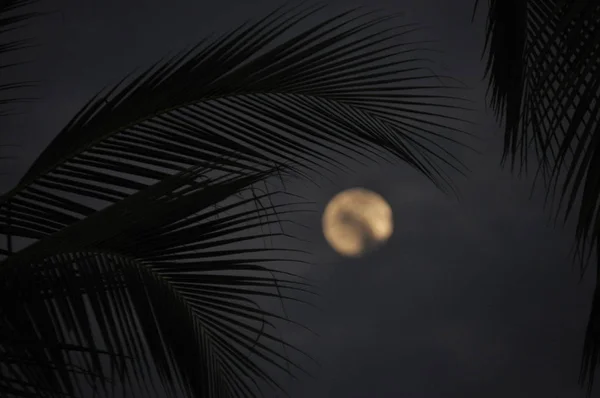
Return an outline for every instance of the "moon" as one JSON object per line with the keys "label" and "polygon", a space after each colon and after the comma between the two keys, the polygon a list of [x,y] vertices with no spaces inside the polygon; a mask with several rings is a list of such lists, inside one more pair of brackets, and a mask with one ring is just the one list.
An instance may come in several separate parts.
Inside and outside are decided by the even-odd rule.
{"label": "moon", "polygon": [[332,198],[323,212],[322,221],[323,234],[330,246],[341,255],[349,257],[359,257],[386,242],[393,233],[393,224],[392,209],[383,197],[376,193],[363,188],[352,188],[339,193]]}

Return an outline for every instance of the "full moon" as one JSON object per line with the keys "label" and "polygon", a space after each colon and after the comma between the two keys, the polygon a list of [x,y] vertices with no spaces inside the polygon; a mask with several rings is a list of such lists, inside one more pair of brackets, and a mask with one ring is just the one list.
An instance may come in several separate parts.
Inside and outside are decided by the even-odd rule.
{"label": "full moon", "polygon": [[322,218],[322,224],[324,236],[333,249],[342,255],[350,257],[359,257],[386,242],[393,232],[393,220],[391,208],[384,198],[378,194],[362,188],[353,188],[341,192],[332,198],[325,209]]}

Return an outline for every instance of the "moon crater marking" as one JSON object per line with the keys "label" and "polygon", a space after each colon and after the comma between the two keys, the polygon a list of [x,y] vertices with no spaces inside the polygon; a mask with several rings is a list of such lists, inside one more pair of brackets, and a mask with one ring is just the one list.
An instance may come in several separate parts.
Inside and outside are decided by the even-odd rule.
{"label": "moon crater marking", "polygon": [[383,197],[371,191],[361,188],[353,188],[344,191],[334,196],[326,207],[322,219],[322,224],[324,236],[333,249],[345,256],[358,257],[380,246],[388,240],[393,231],[392,210]]}

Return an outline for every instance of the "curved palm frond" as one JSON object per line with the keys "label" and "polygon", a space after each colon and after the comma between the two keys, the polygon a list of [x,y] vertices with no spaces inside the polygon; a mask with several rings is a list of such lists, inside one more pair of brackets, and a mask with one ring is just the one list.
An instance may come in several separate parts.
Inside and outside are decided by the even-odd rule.
{"label": "curved palm frond", "polygon": [[[254,396],[254,385],[260,380],[277,387],[277,382],[267,371],[247,358],[249,351],[262,358],[267,364],[286,372],[289,360],[264,341],[290,346],[266,329],[278,316],[262,310],[251,299],[258,296],[298,300],[281,293],[287,291],[311,292],[307,284],[288,278],[293,275],[270,269],[259,264],[277,260],[273,258],[252,258],[252,254],[269,252],[276,249],[227,249],[228,244],[263,238],[268,235],[238,233],[277,222],[257,209],[228,214],[232,210],[254,201],[251,197],[214,210],[213,206],[273,173],[271,172],[198,181],[206,170],[196,169],[175,175],[91,216],[86,219],[28,247],[7,259],[0,270],[4,298],[16,298],[15,310],[31,312],[35,325],[23,325],[15,313],[5,317],[16,330],[44,331],[37,336],[41,341],[64,341],[70,334],[73,345],[91,347],[93,353],[108,351],[133,359],[135,364],[144,364],[146,368],[141,371],[125,361],[111,361],[111,378],[148,388],[154,363],[164,384],[173,388],[173,394],[183,391],[195,397]],[[107,379],[98,355],[90,355],[92,371]],[[71,378],[63,380],[70,394],[80,387],[71,373]],[[57,364],[70,365],[69,357],[57,354],[50,359]],[[98,322],[100,336],[93,336],[91,319],[105,320]],[[257,199],[269,198],[275,193],[267,193]],[[108,384],[98,384],[107,392]],[[105,348],[99,346],[98,341],[104,342]],[[278,205],[285,210],[290,205]],[[147,389],[145,397],[153,393]],[[264,210],[275,210],[275,205]]]}
{"label": "curved palm frond", "polygon": [[[583,274],[598,247],[600,236],[600,181],[598,173],[600,165],[600,5],[595,1],[553,0],[503,1],[491,0],[488,14],[486,47],[489,53],[486,74],[490,77],[491,104],[500,118],[506,118],[503,161],[510,159],[512,168],[519,162],[520,171],[525,170],[533,152],[537,163],[536,180],[541,177],[546,188],[546,200],[552,202],[557,217],[562,213],[565,223],[579,205],[576,230],[575,258]],[[585,339],[580,382],[586,383],[590,394],[593,383],[593,374],[600,358],[600,301],[596,292]]]}
{"label": "curved palm frond", "polygon": [[[422,42],[408,41],[416,26],[385,27],[391,16],[373,18],[357,9],[336,15],[277,44],[279,38],[323,8],[316,5],[307,7],[282,7],[254,24],[248,24],[212,41],[206,40],[175,57],[160,62],[91,99],[49,145],[16,187],[0,198],[0,233],[31,239],[34,243],[10,255],[0,265],[0,279],[7,297],[16,294],[29,318],[12,315],[7,323],[14,330],[26,329],[30,339],[89,347],[78,366],[99,378],[98,388],[108,390],[105,356],[110,352],[110,378],[147,388],[153,366],[173,395],[180,391],[192,396],[252,397],[264,385],[278,386],[266,367],[288,372],[295,365],[272,348],[272,344],[286,344],[269,331],[278,316],[254,305],[253,296],[295,299],[281,294],[282,290],[304,291],[308,288],[288,274],[276,272],[263,265],[273,259],[251,257],[268,249],[219,249],[221,245],[242,243],[249,238],[238,234],[266,224],[258,209],[208,221],[206,213],[222,201],[275,174],[295,175],[344,167],[334,156],[375,159],[383,150],[420,171],[444,190],[452,187],[443,165],[464,172],[464,166],[446,145],[465,145],[451,135],[465,133],[461,128],[463,107],[456,104],[452,89],[426,67],[428,60],[420,56]],[[65,353],[29,351],[22,355],[36,355],[58,365],[60,376],[21,364],[15,368],[29,380],[41,380],[72,395],[81,390],[80,376],[63,371],[75,361]],[[212,210],[212,215],[269,197],[271,193]],[[278,205],[266,208],[281,215]],[[100,336],[93,336],[94,319]]]}
{"label": "curved palm frond", "polygon": [[460,144],[447,133],[458,133],[460,107],[450,102],[455,98],[438,93],[450,88],[438,83],[439,77],[427,71],[417,43],[405,41],[414,25],[372,31],[388,20],[390,16],[368,19],[368,12],[352,17],[355,10],[341,14],[303,32],[272,48],[268,47],[275,39],[323,7],[310,7],[285,13],[276,12],[249,27],[244,26],[210,43],[203,42],[183,54],[156,65],[125,84],[121,84],[91,100],[45,150],[16,187],[1,197],[0,202],[11,201],[14,208],[12,233],[34,239],[43,238],[93,213],[95,209],[65,197],[66,192],[111,204],[202,159],[232,158],[222,165],[228,169],[270,166],[274,162],[316,170],[340,165],[331,158],[331,152],[347,157],[378,157],[376,150],[386,150],[439,183],[448,182],[440,162],[462,170],[460,162],[437,141]]}

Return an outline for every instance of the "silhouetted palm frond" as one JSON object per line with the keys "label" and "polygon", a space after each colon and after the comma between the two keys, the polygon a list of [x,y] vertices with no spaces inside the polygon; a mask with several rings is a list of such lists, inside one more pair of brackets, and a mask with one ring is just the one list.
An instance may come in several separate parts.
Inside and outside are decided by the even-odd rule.
{"label": "silhouetted palm frond", "polygon": [[[25,354],[56,363],[57,370],[45,372],[22,363],[16,366],[27,381],[37,380],[69,394],[82,393],[83,377],[66,370],[73,363],[98,378],[98,389],[116,388],[105,380],[148,389],[154,370],[172,394],[182,393],[196,397],[253,397],[263,385],[279,386],[268,368],[292,374],[295,365],[273,348],[275,343],[288,346],[271,332],[280,316],[262,309],[253,297],[297,299],[288,294],[309,289],[291,274],[278,273],[263,264],[274,261],[271,255],[253,259],[253,255],[274,250],[235,247],[251,239],[273,235],[252,233],[250,229],[277,222],[261,215],[264,209],[226,213],[271,197],[272,193],[223,204],[260,181],[276,176],[303,176],[306,171],[324,172],[344,164],[333,157],[381,158],[384,151],[405,162],[445,189],[451,187],[444,165],[462,172],[464,168],[448,145],[465,146],[454,135],[463,133],[461,111],[448,85],[428,69],[421,42],[410,41],[415,25],[385,26],[393,18],[350,10],[293,34],[289,30],[320,11],[321,5],[302,7],[282,7],[254,24],[247,24],[215,40],[206,40],[173,58],[158,63],[91,99],[43,152],[16,187],[0,198],[0,232],[34,242],[9,256],[0,264],[3,298],[17,297],[19,307],[28,317],[4,309],[10,330],[25,330],[28,339],[90,348],[78,360],[64,352],[26,350]],[[285,213],[285,207],[270,205],[265,207],[276,215]],[[278,42],[286,33],[292,37]]]}
{"label": "silhouetted palm frond", "polygon": [[[90,184],[103,183],[114,187],[101,194],[90,187],[78,187],[77,194],[111,202],[126,196],[120,189],[138,190],[148,185],[110,177],[108,170],[156,181],[199,160],[221,159],[225,155],[237,159],[233,166],[263,165],[284,161],[293,166],[301,164],[314,169],[316,160],[333,165],[329,151],[345,149],[344,156],[378,156],[373,149],[385,149],[437,181],[443,173],[437,162],[447,162],[458,168],[461,163],[451,157],[436,158],[448,151],[430,142],[437,137],[446,142],[459,143],[447,133],[457,132],[457,114],[445,115],[442,110],[462,109],[446,102],[454,97],[437,94],[449,88],[439,83],[439,77],[428,71],[418,43],[405,41],[416,28],[412,25],[383,29],[390,16],[368,19],[368,14],[342,13],[269,49],[273,41],[322,7],[310,7],[299,11],[273,14],[249,27],[243,26],[231,33],[211,42],[204,41],[187,52],[155,66],[134,78],[91,100],[45,150],[16,188],[2,197],[2,203],[10,199],[16,203],[33,189],[57,189],[75,193],[74,182],[80,177]],[[61,221],[61,225],[42,231],[14,220],[23,236],[40,238],[94,211],[90,208],[73,205],[64,209],[79,216]],[[99,169],[98,173],[88,172],[90,166]],[[158,167],[169,171],[154,171]],[[223,167],[232,168],[228,161]]]}
{"label": "silhouetted palm frond", "polygon": [[[253,396],[250,383],[261,379],[276,386],[276,381],[261,367],[245,358],[251,352],[286,373],[285,358],[262,340],[286,344],[265,329],[277,316],[262,310],[252,300],[253,295],[286,298],[287,290],[306,291],[305,284],[274,273],[282,273],[261,265],[276,258],[252,258],[253,254],[266,253],[275,249],[243,249],[227,248],[230,243],[261,239],[264,235],[238,233],[278,222],[272,217],[265,218],[260,209],[227,214],[256,199],[241,200],[214,210],[213,205],[243,191],[253,183],[264,179],[271,172],[198,181],[206,169],[193,169],[168,178],[56,234],[30,246],[7,259],[0,270],[4,299],[12,298],[23,305],[15,307],[32,313],[36,330],[47,330],[39,339],[46,340],[54,333],[53,340],[64,341],[66,332],[71,335],[72,343],[98,350],[98,340],[103,341],[109,352],[117,352],[145,365],[144,374],[124,361],[112,361],[111,380],[117,371],[123,380],[146,387],[152,382],[151,363],[156,364],[164,385],[181,389],[195,397]],[[92,370],[105,380],[106,376],[99,360],[93,357]],[[53,312],[53,320],[62,319],[62,328],[49,329],[48,314]],[[72,394],[79,385],[71,373],[71,379],[63,380]],[[25,329],[18,318],[8,316],[8,324],[19,330]],[[91,319],[98,319],[100,337],[93,336]],[[53,363],[69,365],[68,357],[52,357]],[[106,389],[108,384],[103,383],[96,386]],[[251,276],[240,271],[254,271]],[[268,192],[261,199],[274,195]],[[279,205],[283,210],[291,205]]]}
{"label": "silhouetted palm frond", "polygon": [[[575,256],[583,274],[598,247],[600,236],[600,114],[600,4],[596,1],[555,0],[545,1],[490,0],[488,16],[486,46],[488,57],[486,72],[490,79],[491,103],[500,118],[505,119],[504,159],[510,160],[513,168],[518,160],[520,171],[525,170],[533,152],[537,164],[536,179],[541,177],[545,185],[547,201],[557,199],[556,215],[562,214],[565,222],[580,204],[576,232]],[[591,393],[594,372],[600,358],[600,302],[596,293],[587,332],[582,364],[581,383],[588,381],[588,393]]]}

